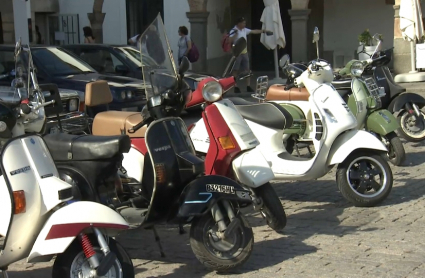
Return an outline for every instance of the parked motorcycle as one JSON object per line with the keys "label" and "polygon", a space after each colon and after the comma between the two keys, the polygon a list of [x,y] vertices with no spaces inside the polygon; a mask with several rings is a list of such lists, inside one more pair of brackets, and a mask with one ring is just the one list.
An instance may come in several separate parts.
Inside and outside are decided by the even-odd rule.
{"label": "parked motorcycle", "polygon": [[[185,58],[177,74],[161,17],[159,15],[154,23],[160,39],[152,41],[154,49],[165,50],[165,59],[154,67],[143,67],[144,80],[150,80],[150,84],[146,84],[147,104],[138,116],[130,111],[130,121],[128,112],[116,111],[99,112],[93,120],[93,135],[104,135],[109,132],[116,134],[127,134],[131,137],[133,146],[129,153],[124,153],[124,166],[130,175],[134,167],[140,174],[141,190],[138,197],[124,200],[117,191],[123,191],[121,184],[117,184],[117,190],[112,175],[109,182],[102,183],[96,188],[99,199],[119,211],[129,223],[149,228],[161,223],[191,223],[190,242],[192,249],[199,261],[209,268],[222,271],[227,271],[240,266],[249,258],[253,247],[253,232],[238,209],[252,204],[249,190],[245,190],[237,183],[225,177],[214,175],[204,176],[204,162],[196,156],[185,125],[180,118],[174,117],[181,113],[189,99],[191,92],[183,80],[183,75],[190,65]],[[105,136],[97,136],[73,137],[69,135],[52,135],[49,146],[55,154],[60,154],[55,161],[60,164],[69,181],[79,184],[82,176],[86,176],[96,164],[100,166],[104,157],[89,157],[90,153],[102,154],[109,148],[107,144],[90,145],[84,140],[99,140]],[[113,99],[106,82],[98,81],[89,84],[86,93],[86,105],[95,106],[109,103]],[[116,171],[116,165],[109,161],[109,168],[104,166],[102,171]],[[71,161],[67,160],[67,152],[74,151]],[[145,32],[141,37],[142,41],[147,37]],[[142,57],[153,53],[143,53]]]}
{"label": "parked motorcycle", "polygon": [[[253,104],[249,102],[242,106],[236,106],[260,142],[259,148],[271,166],[276,178],[282,180],[310,180],[319,178],[329,172],[334,165],[338,165],[337,176],[337,185],[344,197],[357,206],[373,206],[384,200],[391,191],[393,180],[391,169],[388,164],[380,155],[386,152],[386,147],[374,136],[367,132],[357,130],[357,121],[346,104],[330,83],[333,79],[333,74],[330,65],[325,61],[317,59],[309,63],[308,70],[301,73],[297,73],[293,83],[288,85],[288,89],[298,87],[291,96],[308,101],[299,101],[304,105],[309,106],[304,111],[310,111],[305,117],[303,110],[294,106],[292,110],[276,106],[271,103],[265,103],[269,106],[275,106],[265,113],[263,104]],[[311,121],[311,136],[316,152],[312,158],[301,158],[290,155],[286,150],[282,140],[286,130],[292,127],[294,120],[303,125],[307,121]],[[206,130],[203,136],[198,132],[199,140],[209,140]],[[319,39],[319,34],[317,28],[313,36],[316,43]],[[291,116],[297,112],[301,115],[297,118]],[[287,120],[282,122],[282,114]],[[204,125],[200,120],[196,125]],[[307,90],[303,89],[304,85]]]}
{"label": "parked motorcycle", "polygon": [[[2,146],[1,161],[0,165],[2,173],[0,181],[0,268],[4,277],[8,277],[6,272],[9,265],[26,257],[28,263],[48,262],[56,255],[51,277],[135,277],[131,259],[125,251],[113,238],[118,232],[129,228],[128,224],[118,213],[103,205],[92,202],[73,202],[72,186],[61,180],[50,153],[43,139],[36,135],[24,135],[10,139],[21,117],[25,117],[30,114],[44,116],[44,106],[48,105],[44,100],[42,91],[37,88],[24,90],[23,80],[18,78],[16,96],[10,98],[15,101],[0,100],[0,120],[1,129],[0,136],[3,140],[10,138]],[[19,41],[16,47],[15,55],[19,55],[23,49],[30,56],[30,47],[22,48]],[[35,77],[30,73],[27,83],[34,81]]]}
{"label": "parked motorcycle", "polygon": [[[382,108],[387,109],[392,113],[396,114],[400,126],[398,130],[399,135],[408,141],[413,142],[419,142],[425,139],[425,125],[424,112],[420,110],[425,106],[425,99],[421,96],[417,94],[406,92],[406,89],[395,82],[391,73],[387,65],[390,63],[392,56],[393,48],[376,52],[375,55],[371,56],[372,62],[367,65],[363,75],[374,78],[379,87],[383,87],[385,90],[385,95],[381,95]],[[345,76],[340,73],[340,76],[336,76],[337,80],[334,83],[335,88],[343,94],[349,89],[351,89],[351,79],[345,77],[350,77],[351,72],[347,71]]]}

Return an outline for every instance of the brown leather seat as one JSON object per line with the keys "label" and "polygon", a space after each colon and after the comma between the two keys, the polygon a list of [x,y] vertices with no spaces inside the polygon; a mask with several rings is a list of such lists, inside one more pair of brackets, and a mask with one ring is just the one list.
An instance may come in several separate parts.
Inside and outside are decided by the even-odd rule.
{"label": "brown leather seat", "polygon": [[[93,121],[92,130],[92,135],[107,136],[118,135],[125,134],[132,138],[139,137],[137,138],[144,137],[146,132],[147,126],[143,127],[133,134],[127,132],[130,128],[142,121],[142,117],[140,112],[111,111],[97,113]],[[86,85],[85,102],[86,106],[95,106],[109,104],[113,99],[108,83],[102,80],[89,83]]]}
{"label": "brown leather seat", "polygon": [[289,90],[285,90],[285,85],[273,85],[269,87],[268,92],[267,90],[266,100],[271,101],[281,100],[284,101],[308,101],[310,95],[306,88],[293,88]]}

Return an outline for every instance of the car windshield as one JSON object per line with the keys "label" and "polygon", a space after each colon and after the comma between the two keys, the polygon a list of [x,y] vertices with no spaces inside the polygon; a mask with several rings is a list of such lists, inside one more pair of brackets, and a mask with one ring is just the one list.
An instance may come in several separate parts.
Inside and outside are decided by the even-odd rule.
{"label": "car windshield", "polygon": [[76,75],[80,74],[96,72],[93,68],[78,58],[71,55],[62,49],[54,47],[49,47],[45,48],[41,48],[33,49],[32,53],[34,60],[38,62],[36,66],[44,68],[49,75],[56,76]]}
{"label": "car windshield", "polygon": [[[130,60],[130,61],[138,67],[142,67],[140,51],[133,47],[120,47],[116,48],[119,54],[126,59]],[[144,55],[143,56],[143,66],[154,66],[156,65],[155,60],[154,61],[151,57]]]}

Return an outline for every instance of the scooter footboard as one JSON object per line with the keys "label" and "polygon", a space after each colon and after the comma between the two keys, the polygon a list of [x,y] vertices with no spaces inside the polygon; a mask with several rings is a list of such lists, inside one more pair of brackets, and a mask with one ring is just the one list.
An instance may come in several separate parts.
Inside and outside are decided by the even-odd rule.
{"label": "scooter footboard", "polygon": [[72,203],[54,212],[47,221],[39,234],[27,259],[28,262],[34,262],[45,261],[43,257],[48,257],[55,254],[59,254],[64,252],[79,234],[88,228],[97,228],[102,229],[102,232],[109,236],[115,236],[121,231],[129,228],[129,226],[122,216],[115,211],[108,207],[98,203],[81,201]]}
{"label": "scooter footboard", "polygon": [[274,179],[275,175],[271,169],[269,164],[261,152],[257,147],[248,151],[244,152],[234,159],[232,163],[233,170],[237,179],[243,184],[247,186],[252,188],[256,188]]}
{"label": "scooter footboard", "polygon": [[328,156],[328,161],[327,165],[333,165],[341,163],[354,151],[360,149],[365,149],[374,150],[380,152],[386,152],[388,151],[385,145],[377,138],[373,135],[368,132],[361,130],[351,130],[338,136],[334,142]]}
{"label": "scooter footboard", "polygon": [[250,192],[246,190],[233,180],[222,176],[209,175],[201,177],[193,181],[186,186],[180,198],[180,206],[178,214],[178,217],[183,218],[194,216],[200,216],[210,211],[212,206],[221,200],[226,200],[238,202],[241,206],[248,205],[252,203]]}

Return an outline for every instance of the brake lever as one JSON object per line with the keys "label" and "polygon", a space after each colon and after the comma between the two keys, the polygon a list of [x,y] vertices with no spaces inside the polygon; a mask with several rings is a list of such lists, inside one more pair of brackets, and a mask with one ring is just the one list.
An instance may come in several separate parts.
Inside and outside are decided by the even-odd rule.
{"label": "brake lever", "polygon": [[55,102],[55,100],[51,100],[51,101],[43,103],[44,104],[36,105],[38,106],[34,107],[34,110],[37,110],[43,107],[47,106],[51,104],[54,104]]}
{"label": "brake lever", "polygon": [[147,121],[147,119],[144,119],[143,121],[129,129],[128,130],[127,132],[131,134],[133,134],[134,133],[145,125],[146,125]]}

